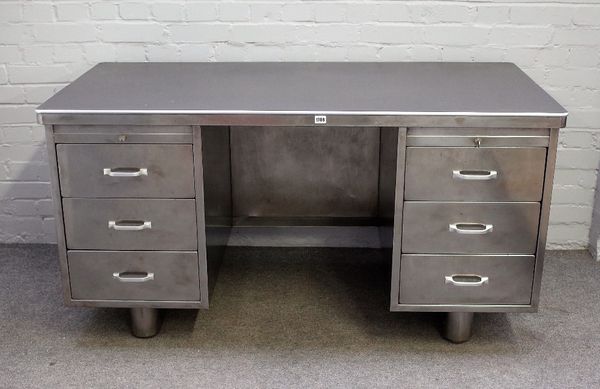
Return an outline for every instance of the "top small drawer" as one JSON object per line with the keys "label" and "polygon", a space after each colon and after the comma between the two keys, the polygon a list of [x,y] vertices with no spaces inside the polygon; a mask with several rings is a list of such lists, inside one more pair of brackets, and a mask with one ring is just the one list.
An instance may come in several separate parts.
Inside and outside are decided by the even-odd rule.
{"label": "top small drawer", "polygon": [[409,128],[407,134],[407,146],[412,147],[421,147],[425,146],[440,147],[472,147],[475,145],[482,147],[548,147],[550,139],[550,130],[539,128]]}
{"label": "top small drawer", "polygon": [[405,200],[456,201],[541,201],[546,158],[546,149],[537,147],[507,148],[445,147],[408,147],[406,154]]}
{"label": "top small drawer", "polygon": [[109,144],[60,144],[56,146],[62,197],[125,197],[148,198],[194,198],[193,155],[191,145],[157,144],[129,144],[125,145]]}

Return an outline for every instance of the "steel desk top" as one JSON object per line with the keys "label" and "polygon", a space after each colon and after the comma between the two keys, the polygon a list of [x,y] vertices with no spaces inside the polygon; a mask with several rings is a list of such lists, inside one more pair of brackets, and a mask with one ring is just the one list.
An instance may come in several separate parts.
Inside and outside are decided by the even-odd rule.
{"label": "steel desk top", "polygon": [[[162,124],[166,123],[195,124],[315,125],[314,115],[329,115],[328,125],[353,123],[357,125],[442,126],[473,126],[487,118],[487,126],[528,127],[563,127],[566,122],[567,111],[516,66],[510,63],[426,63],[410,62],[388,63],[272,63],[102,63],[93,68],[39,107],[40,121],[46,124],[83,124],[92,117],[93,123]],[[168,115],[168,119],[161,120],[157,115]],[[91,115],[85,120],[82,115]]]}

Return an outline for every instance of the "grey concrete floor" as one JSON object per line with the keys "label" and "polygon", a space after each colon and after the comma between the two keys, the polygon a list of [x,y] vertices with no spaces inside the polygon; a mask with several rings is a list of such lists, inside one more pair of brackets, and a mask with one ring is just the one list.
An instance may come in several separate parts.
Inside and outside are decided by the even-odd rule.
{"label": "grey concrete floor", "polygon": [[459,345],[450,344],[439,336],[443,314],[393,313],[388,312],[389,260],[372,250],[308,249],[228,249],[214,292],[210,311],[166,310],[161,334],[145,341],[129,334],[127,309],[66,308],[61,301],[56,247],[51,245],[0,245],[0,388],[133,387],[216,387],[220,388],[287,387],[585,387],[600,387],[600,266],[586,252],[550,252],[547,258],[539,314],[483,314],[476,316],[472,341]]}

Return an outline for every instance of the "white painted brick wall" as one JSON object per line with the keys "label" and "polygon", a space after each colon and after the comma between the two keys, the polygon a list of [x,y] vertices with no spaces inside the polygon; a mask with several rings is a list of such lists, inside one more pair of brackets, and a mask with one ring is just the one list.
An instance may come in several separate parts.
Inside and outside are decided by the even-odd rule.
{"label": "white painted brick wall", "polygon": [[585,248],[588,243],[597,173],[600,162],[600,69],[600,5],[597,0],[367,1],[281,1],[277,0],[201,1],[168,0],[158,1],[67,0],[23,1],[2,0],[0,4],[0,242],[49,242],[55,239],[50,203],[47,160],[42,128],[35,123],[34,107],[99,61],[462,61],[513,61],[570,110],[569,127],[561,133],[548,245],[552,248]]}

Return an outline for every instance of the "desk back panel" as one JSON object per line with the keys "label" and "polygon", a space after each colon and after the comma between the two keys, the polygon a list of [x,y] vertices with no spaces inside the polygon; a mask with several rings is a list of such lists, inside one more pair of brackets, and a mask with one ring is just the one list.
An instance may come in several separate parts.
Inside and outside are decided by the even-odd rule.
{"label": "desk back panel", "polygon": [[378,213],[378,204],[380,129],[375,127],[231,127],[231,154],[233,211],[235,216],[270,217],[376,217]]}

